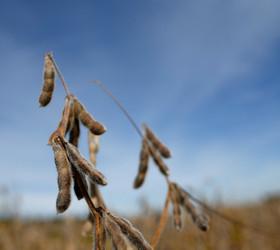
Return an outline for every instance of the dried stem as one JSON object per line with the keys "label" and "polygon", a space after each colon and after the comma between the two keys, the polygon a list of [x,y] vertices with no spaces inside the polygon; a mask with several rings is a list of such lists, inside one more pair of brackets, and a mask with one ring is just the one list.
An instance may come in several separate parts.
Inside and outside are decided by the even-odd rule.
{"label": "dried stem", "polygon": [[56,72],[61,81],[62,84],[67,95],[68,97],[71,93],[65,80],[53,56],[51,53],[49,53],[47,54],[50,59],[52,62],[54,66]]}
{"label": "dried stem", "polygon": [[130,122],[137,132],[142,139],[144,136],[140,128],[139,128],[134,120],[129,113],[121,103],[110,91],[101,81],[97,80],[91,82],[97,85],[108,95],[109,95],[116,104],[122,111]]}
{"label": "dried stem", "polygon": [[152,238],[151,242],[151,246],[152,246],[154,250],[158,244],[159,241],[163,231],[166,225],[168,217],[168,211],[171,198],[170,195],[170,190],[168,187],[168,190],[164,206],[160,219],[158,226]]}
{"label": "dried stem", "polygon": [[95,213],[94,217],[95,227],[95,250],[104,250],[105,248],[104,242],[103,241],[104,229],[102,221],[101,222],[102,218],[101,215],[99,213]]}

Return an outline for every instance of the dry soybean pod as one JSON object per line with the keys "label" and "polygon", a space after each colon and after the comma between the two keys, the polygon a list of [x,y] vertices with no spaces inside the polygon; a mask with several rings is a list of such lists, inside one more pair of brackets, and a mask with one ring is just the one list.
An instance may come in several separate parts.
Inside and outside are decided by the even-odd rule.
{"label": "dry soybean pod", "polygon": [[149,150],[147,144],[146,138],[143,138],[142,143],[142,145],[140,153],[140,159],[138,171],[137,175],[134,181],[134,188],[139,188],[144,182],[147,172],[148,168],[149,154]]}
{"label": "dry soybean pod", "polygon": [[44,58],[44,71],[43,75],[44,79],[44,83],[42,89],[39,99],[39,102],[42,107],[44,107],[48,105],[51,100],[55,85],[55,72],[53,64],[49,56],[49,54],[46,54]]}
{"label": "dry soybean pod", "polygon": [[96,169],[96,168],[92,166],[92,164],[85,159],[80,153],[77,147],[76,147],[70,143],[64,141],[64,143],[67,153],[68,157],[70,161],[73,165],[79,172],[84,174],[87,175],[92,182],[95,183],[102,185],[106,185],[108,183],[107,182],[103,174],[97,170]]}
{"label": "dry soybean pod", "polygon": [[189,196],[186,191],[181,188],[180,187],[181,193],[181,197],[183,198],[182,202],[184,203],[182,204],[191,217],[193,221],[201,231],[207,231],[209,227],[208,219],[206,215],[200,214],[192,203],[189,198]]}
{"label": "dry soybean pod", "polygon": [[144,126],[146,136],[151,143],[152,143],[155,148],[155,149],[159,151],[162,157],[166,158],[170,158],[171,156],[171,152],[166,145],[163,144],[153,132],[146,124],[142,125]]}
{"label": "dry soybean pod", "polygon": [[76,98],[76,105],[75,109],[77,109],[78,115],[79,118],[83,125],[87,127],[92,133],[96,135],[100,135],[107,131],[106,130],[105,126],[93,118],[90,113],[86,110],[85,106]]}
{"label": "dry soybean pod", "polygon": [[155,163],[158,167],[160,171],[163,175],[168,176],[169,174],[169,170],[167,166],[163,161],[161,157],[158,153],[154,148],[154,147],[150,145],[148,146],[149,152],[149,153],[153,159]]}
{"label": "dry soybean pod", "polygon": [[66,96],[64,107],[61,119],[59,123],[58,127],[51,135],[48,142],[50,144],[52,144],[53,140],[58,136],[62,137],[66,137],[65,136],[67,132],[67,128],[69,128],[69,127],[71,112],[73,104],[73,100],[70,96]]}
{"label": "dry soybean pod", "polygon": [[113,245],[116,250],[131,250],[133,249],[128,241],[126,237],[122,232],[119,226],[110,216],[106,214],[104,219],[105,223],[105,227],[112,240]]}
{"label": "dry soybean pod", "polygon": [[148,243],[140,232],[140,231],[135,228],[129,221],[125,219],[120,217],[114,216],[112,214],[108,215],[118,224],[122,232],[126,235],[129,240],[137,249],[146,250],[152,250],[152,248],[149,243]]}
{"label": "dry soybean pod", "polygon": [[180,202],[181,206],[183,206],[186,211],[191,217],[193,221],[198,227],[199,229],[203,231],[207,231],[209,227],[208,217],[206,215],[199,213],[195,207],[192,203],[190,199],[189,194],[182,188],[177,184],[175,182],[174,185],[177,190],[179,193],[180,198]]}
{"label": "dry soybean pod", "polygon": [[57,198],[56,204],[57,212],[60,213],[64,212],[69,206],[71,201],[71,175],[70,164],[67,157],[66,153],[58,137],[57,137],[52,144],[55,160],[58,176],[58,184],[59,192]]}
{"label": "dry soybean pod", "polygon": [[[78,119],[74,118],[73,124],[69,135],[69,142],[75,146],[78,147],[78,143],[80,134],[80,126],[79,121]],[[74,182],[74,191],[76,196],[78,200],[82,199],[83,197],[82,193],[77,183],[77,176],[79,173],[73,165],[74,164],[71,164],[72,174]],[[86,188],[86,190],[88,186],[86,181],[84,175],[81,175],[81,178]],[[73,113],[74,113],[74,104],[72,108],[73,109],[72,112]],[[76,116],[73,114],[74,115],[74,117]]]}
{"label": "dry soybean pod", "polygon": [[177,191],[176,186],[175,188],[175,183],[170,183],[169,186],[170,186],[171,198],[172,203],[173,207],[173,216],[175,228],[178,230],[181,230],[182,226],[181,214],[180,203],[180,195]]}

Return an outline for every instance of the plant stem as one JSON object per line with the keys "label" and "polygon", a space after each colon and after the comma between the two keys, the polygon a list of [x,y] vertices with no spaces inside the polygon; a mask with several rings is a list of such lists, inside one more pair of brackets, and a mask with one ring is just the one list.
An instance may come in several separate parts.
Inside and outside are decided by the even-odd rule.
{"label": "plant stem", "polygon": [[47,56],[49,57],[53,64],[56,72],[59,77],[62,84],[67,95],[68,97],[71,94],[67,84],[55,60],[52,54],[50,53],[48,53]]}
{"label": "plant stem", "polygon": [[154,250],[158,244],[159,241],[163,231],[167,222],[168,216],[168,210],[170,202],[170,190],[168,186],[168,190],[164,206],[164,208],[161,214],[160,220],[158,224],[158,226],[154,234],[153,235],[151,242],[151,246],[152,246]]}
{"label": "plant stem", "polygon": [[115,103],[122,111],[130,122],[137,132],[141,138],[144,138],[144,136],[141,130],[136,123],[129,113],[121,103],[110,91],[101,81],[97,80],[91,82],[99,86],[106,94],[110,96]]}

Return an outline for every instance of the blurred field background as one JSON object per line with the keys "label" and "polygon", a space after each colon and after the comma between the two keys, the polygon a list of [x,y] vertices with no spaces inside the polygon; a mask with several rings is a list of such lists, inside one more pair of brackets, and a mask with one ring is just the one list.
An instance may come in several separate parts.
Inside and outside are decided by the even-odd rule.
{"label": "blurred field background", "polygon": [[[212,207],[223,214],[240,222],[250,226],[251,228],[245,228],[241,225],[229,222],[207,211],[210,218],[210,230],[207,232],[201,232],[195,227],[186,214],[185,218],[183,231],[176,231],[170,217],[159,244],[158,249],[167,250],[185,250],[189,249],[206,250],[222,250],[226,249],[233,250],[280,250],[279,228],[280,222],[280,196],[276,195],[272,195],[265,198],[258,203],[229,206],[225,204],[212,204]],[[92,234],[82,235],[84,224],[86,218],[77,217],[51,218],[22,218],[18,216],[14,201],[10,200],[7,204],[7,198],[4,202],[2,194],[1,205],[0,236],[0,250],[45,250],[49,249],[56,250],[81,250],[92,249]],[[150,240],[157,225],[161,213],[151,208],[148,203],[142,200],[141,211],[138,215],[129,218],[137,228],[141,230],[149,241]],[[107,249],[112,249],[111,243],[107,241]],[[262,231],[251,229],[256,228]]]}

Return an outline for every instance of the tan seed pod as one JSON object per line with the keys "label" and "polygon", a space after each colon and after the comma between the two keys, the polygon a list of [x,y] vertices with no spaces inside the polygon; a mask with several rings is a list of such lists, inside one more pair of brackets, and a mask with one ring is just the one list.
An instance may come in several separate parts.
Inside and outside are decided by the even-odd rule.
{"label": "tan seed pod", "polygon": [[96,121],[86,109],[84,105],[79,102],[77,98],[76,100],[75,107],[75,113],[77,113],[79,118],[83,125],[87,127],[92,133],[96,135],[100,135],[107,131],[106,130],[105,126],[100,123],[101,122]]}
{"label": "tan seed pod", "polygon": [[108,215],[117,223],[120,228],[122,232],[137,249],[148,250],[152,250],[152,248],[149,243],[148,243],[140,232],[140,231],[135,228],[129,221],[125,219],[120,217],[114,216],[112,214]]}
{"label": "tan seed pod", "polygon": [[70,97],[68,98],[70,98],[72,102],[71,104],[71,108],[68,120],[66,131],[66,133],[71,132],[71,131],[75,125],[77,123],[74,121],[79,119],[75,117],[74,110],[74,99],[72,95],[70,95]]}
{"label": "tan seed pod", "polygon": [[163,175],[168,176],[169,174],[169,170],[166,164],[165,164],[160,156],[152,146],[147,147],[149,148],[149,152],[155,163],[158,167],[160,171]]}
{"label": "tan seed pod", "polygon": [[106,130],[104,126],[100,123],[92,118],[92,117],[89,113],[84,110],[80,113],[80,115],[79,117],[84,126],[88,127],[89,130],[96,135],[100,135],[104,133]]}
{"label": "tan seed pod", "polygon": [[83,106],[75,96],[74,99],[74,104],[73,109],[75,118],[79,118],[79,115],[83,108]]}
{"label": "tan seed pod", "polygon": [[70,143],[64,141],[64,143],[69,160],[78,171],[88,176],[90,181],[101,185],[105,185],[108,183],[107,182],[103,174],[97,170],[96,169],[95,167],[82,156],[81,155],[77,147],[76,147]]}
{"label": "tan seed pod", "polygon": [[197,211],[197,209],[192,203],[190,200],[188,193],[182,188],[180,187],[176,184],[176,188],[180,191],[180,201],[181,205],[185,208],[186,212],[188,212],[192,219],[199,229],[203,231],[207,231],[209,227],[209,222],[207,216],[204,215]]}
{"label": "tan seed pod", "polygon": [[73,103],[73,99],[69,96],[67,96],[65,100],[64,108],[63,111],[62,116],[57,129],[52,133],[49,139],[48,143],[51,144],[52,144],[54,139],[58,136],[63,137],[65,137],[67,130],[70,126],[69,127],[70,120],[69,120],[72,108]]}
{"label": "tan seed pod", "polygon": [[57,198],[56,204],[57,212],[60,213],[64,212],[69,206],[71,201],[71,175],[70,164],[67,157],[66,153],[63,147],[60,143],[58,139],[52,144],[52,147],[54,152],[55,162],[57,170],[58,176],[58,184],[59,192]]}
{"label": "tan seed pod", "polygon": [[200,230],[205,231],[207,231],[209,227],[208,220],[209,219],[205,216],[197,212],[197,210],[188,198],[186,198],[184,204],[184,206],[186,210],[190,215],[193,221],[197,226]]}
{"label": "tan seed pod", "polygon": [[122,232],[119,226],[110,216],[106,215],[104,219],[105,223],[105,227],[112,240],[114,248],[117,250],[133,250],[133,248],[129,242],[126,237]]}
{"label": "tan seed pod", "polygon": [[170,183],[170,189],[171,199],[173,207],[173,216],[175,228],[178,230],[181,230],[182,226],[181,214],[180,203],[180,196],[178,192],[177,191],[176,186],[175,188],[174,183]]}
{"label": "tan seed pod", "polygon": [[144,138],[142,141],[142,145],[140,153],[140,161],[138,171],[138,173],[134,181],[134,188],[139,188],[144,182],[148,168],[149,154],[149,150],[148,148],[146,139]]}
{"label": "tan seed pod", "polygon": [[162,157],[166,158],[170,158],[171,156],[171,152],[166,145],[163,144],[156,136],[152,131],[147,125],[144,125],[146,136],[148,139],[153,145],[155,149],[159,151]]}
{"label": "tan seed pod", "polygon": [[39,102],[42,107],[47,106],[51,100],[55,85],[54,78],[55,80],[55,70],[52,62],[48,54],[46,54],[44,60],[44,72],[43,74],[44,78],[44,82],[42,90],[39,98]]}
{"label": "tan seed pod", "polygon": [[[83,198],[83,195],[77,182],[77,175],[80,175],[81,178],[86,189],[88,189],[88,186],[84,175],[81,175],[80,174],[73,165],[72,163],[71,165],[72,175],[74,182],[74,191],[77,198],[79,200]],[[69,142],[75,146],[78,147],[78,143],[80,134],[80,126],[79,121],[78,119],[74,119],[73,124],[70,131],[69,138]]]}

